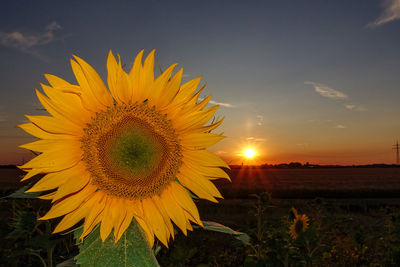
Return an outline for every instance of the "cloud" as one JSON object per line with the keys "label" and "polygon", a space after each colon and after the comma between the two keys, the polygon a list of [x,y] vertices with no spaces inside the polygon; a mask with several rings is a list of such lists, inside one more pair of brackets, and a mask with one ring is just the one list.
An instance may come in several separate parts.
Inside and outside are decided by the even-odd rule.
{"label": "cloud", "polygon": [[400,19],[400,0],[382,0],[382,5],[383,9],[379,17],[374,21],[368,24],[367,23],[367,27],[372,28],[374,28],[382,25],[392,21]]}
{"label": "cloud", "polygon": [[247,138],[246,139],[246,140],[254,142],[264,142],[267,140],[264,138],[257,138],[253,137],[249,137]]}
{"label": "cloud", "polygon": [[19,31],[7,32],[0,32],[0,45],[7,47],[13,48],[40,58],[42,56],[33,48],[35,47],[45,45],[50,43],[56,40],[54,33],[55,30],[61,29],[61,26],[54,21],[49,24],[45,26],[44,32],[23,32]]}
{"label": "cloud", "polygon": [[264,117],[261,115],[260,115],[255,116],[257,117],[257,124],[258,126],[262,126],[263,125],[263,121]]}
{"label": "cloud", "polygon": [[[233,108],[234,106],[234,105],[227,103],[220,102],[212,100],[210,100],[209,103],[211,104],[218,105],[229,108]],[[200,96],[198,100],[201,101],[205,99],[201,97]]]}
{"label": "cloud", "polygon": [[227,103],[219,102],[212,100],[211,99],[209,103],[216,105],[218,105],[229,108],[233,108],[234,106],[231,104]]}
{"label": "cloud", "polygon": [[358,106],[354,104],[348,104],[344,105],[345,107],[345,108],[350,110],[362,112],[367,111],[367,109],[362,106]]}
{"label": "cloud", "polygon": [[333,128],[339,129],[343,129],[348,128],[346,126],[339,124],[337,125]]}
{"label": "cloud", "polygon": [[[350,102],[349,99],[348,95],[342,92],[329,87],[329,86],[323,84],[317,83],[311,81],[307,81],[303,83],[305,84],[314,86],[315,92],[316,92],[322,96],[328,98],[342,100]],[[351,103],[347,103],[349,104],[344,104],[344,107],[349,110],[362,112],[367,110],[365,107]]]}
{"label": "cloud", "polygon": [[317,83],[311,81],[307,81],[303,83],[305,84],[312,85],[317,93],[319,93],[321,96],[333,99],[346,99],[349,97],[344,93],[342,92],[329,87],[328,86],[323,84]]}

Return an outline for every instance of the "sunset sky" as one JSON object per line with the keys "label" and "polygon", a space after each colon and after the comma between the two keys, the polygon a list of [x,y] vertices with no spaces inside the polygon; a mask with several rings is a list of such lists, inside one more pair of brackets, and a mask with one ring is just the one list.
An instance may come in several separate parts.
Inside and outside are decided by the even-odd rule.
{"label": "sunset sky", "polygon": [[106,82],[106,60],[109,49],[120,54],[122,61],[130,67],[136,54],[143,49],[148,52],[156,48],[156,71],[177,62],[184,68],[184,79],[189,80],[201,75],[207,86],[202,97],[212,93],[213,103],[222,105],[216,115],[226,119],[216,133],[222,132],[228,137],[211,149],[233,165],[243,162],[240,154],[246,146],[256,147],[255,163],[307,162],[321,164],[395,163],[395,153],[392,146],[400,136],[400,0],[326,1],[132,1],[15,1],[1,2],[0,16],[0,164],[19,164],[33,155],[17,146],[35,140],[15,126],[26,121],[24,114],[44,115],[34,91],[45,81],[43,74],[50,73],[75,83],[69,61],[72,54],[80,56],[95,68]]}

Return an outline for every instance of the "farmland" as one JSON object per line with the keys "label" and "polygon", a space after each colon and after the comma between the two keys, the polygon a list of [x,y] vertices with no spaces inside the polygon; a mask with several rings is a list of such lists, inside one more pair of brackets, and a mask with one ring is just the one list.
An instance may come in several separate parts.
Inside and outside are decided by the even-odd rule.
{"label": "farmland", "polygon": [[307,198],[322,197],[339,198],[392,197],[400,197],[400,168],[323,168],[283,169],[270,169],[254,168],[249,167],[247,168],[239,168],[228,170],[232,183],[225,181],[217,181],[218,186],[227,198],[246,198],[248,194],[257,193],[264,191],[271,192],[272,196],[276,198]]}
{"label": "farmland", "polygon": [[[180,232],[176,234],[175,240],[171,242],[169,249],[162,248],[157,256],[161,266],[247,266],[400,266],[400,168],[329,168],[281,169],[233,168],[229,173],[233,183],[219,180],[215,182],[225,198],[218,203],[196,200],[202,220],[221,223],[237,231],[244,232],[251,237],[250,243],[245,245],[229,235],[207,231],[197,228],[186,237]],[[76,255],[77,250],[71,235],[50,235],[58,220],[35,223],[37,216],[43,216],[50,204],[45,201],[33,199],[6,199],[0,199],[1,216],[2,220],[0,225],[1,245],[0,265],[17,266],[27,263],[33,266],[42,266],[38,258],[29,253],[39,254],[47,262],[60,263]],[[293,220],[292,206],[301,214],[306,214],[310,220],[310,226],[299,239],[293,240],[289,234],[289,227]],[[16,169],[4,169],[0,169],[2,178],[1,183],[3,196],[21,186],[17,178],[24,174]],[[25,224],[22,232],[15,223],[23,214]],[[269,192],[272,196],[271,200],[264,192]],[[40,229],[40,234],[34,230]]]}
{"label": "farmland", "polygon": [[[386,198],[395,198],[400,196],[400,168],[322,168],[266,169],[254,167],[246,167],[242,168],[233,168],[227,171],[232,180],[232,183],[226,180],[216,180],[215,183],[223,194],[225,198],[247,198],[249,194],[259,193],[265,191],[271,192],[273,198],[313,198],[318,197],[341,198],[377,198],[381,197]],[[0,168],[0,189],[5,190],[13,190],[20,187],[19,179],[23,176],[24,172],[15,168]]]}

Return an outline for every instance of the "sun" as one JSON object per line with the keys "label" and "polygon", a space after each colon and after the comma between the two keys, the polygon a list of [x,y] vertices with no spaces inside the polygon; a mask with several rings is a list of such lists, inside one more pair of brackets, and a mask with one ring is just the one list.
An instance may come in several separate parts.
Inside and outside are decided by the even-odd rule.
{"label": "sun", "polygon": [[249,159],[254,158],[256,153],[254,149],[250,148],[246,148],[244,151],[244,156]]}

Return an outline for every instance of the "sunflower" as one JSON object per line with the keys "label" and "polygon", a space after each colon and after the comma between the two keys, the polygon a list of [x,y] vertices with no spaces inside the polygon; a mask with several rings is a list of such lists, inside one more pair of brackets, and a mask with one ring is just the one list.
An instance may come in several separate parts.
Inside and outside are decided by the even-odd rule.
{"label": "sunflower", "polygon": [[174,63],[158,77],[154,78],[154,49],[142,63],[143,51],[138,54],[128,74],[110,51],[107,61],[107,87],[94,69],[82,59],[75,56],[70,62],[77,81],[76,85],[52,75],[44,74],[50,85],[41,84],[44,94],[36,90],[37,97],[51,116],[26,116],[31,122],[18,126],[40,140],[20,146],[41,153],[20,168],[27,172],[22,181],[39,174],[46,174],[28,192],[49,191],[39,198],[52,200],[53,206],[40,220],[44,220],[64,216],[53,232],[61,232],[84,220],[81,240],[91,232],[96,225],[100,224],[100,235],[103,243],[112,231],[116,243],[134,219],[139,224],[152,247],[156,236],[166,247],[170,238],[175,236],[172,221],[186,235],[188,230],[192,230],[191,222],[202,225],[197,208],[192,199],[192,195],[215,202],[222,196],[210,180],[229,177],[220,167],[230,168],[225,162],[205,149],[225,137],[211,132],[222,123],[223,119],[207,124],[213,116],[218,106],[206,108],[211,96],[199,101],[199,95],[204,87],[197,90],[201,77],[182,83],[182,68],[173,75]]}
{"label": "sunflower", "polygon": [[309,219],[305,214],[303,214],[299,215],[296,209],[292,207],[292,211],[295,217],[290,227],[290,234],[293,239],[296,240],[301,233],[306,231],[309,225],[308,223]]}

